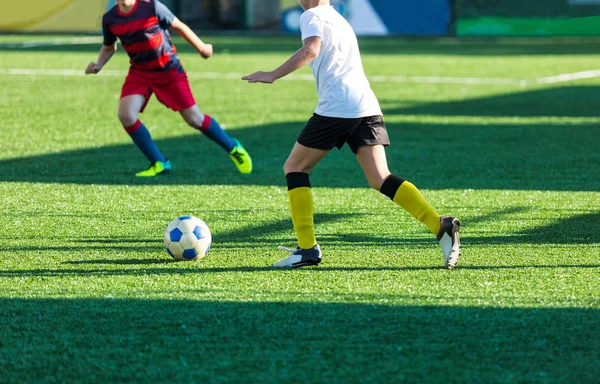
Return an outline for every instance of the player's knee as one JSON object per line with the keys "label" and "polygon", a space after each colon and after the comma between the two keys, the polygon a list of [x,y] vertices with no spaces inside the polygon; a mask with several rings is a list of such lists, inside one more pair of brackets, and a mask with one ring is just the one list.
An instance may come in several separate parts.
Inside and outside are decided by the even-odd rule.
{"label": "player's knee", "polygon": [[285,162],[284,167],[284,175],[286,175],[290,173],[298,173],[296,172],[305,173],[310,173],[312,170],[312,168],[305,164],[293,162],[288,159],[289,160]]}
{"label": "player's knee", "polygon": [[199,128],[198,123],[198,122],[193,116],[185,115],[184,114],[183,118],[186,123],[187,124],[194,128]]}
{"label": "player's knee", "polygon": [[190,126],[196,129],[206,129],[205,115],[201,113],[187,113],[183,114],[182,112],[182,116],[185,122]]}
{"label": "player's knee", "polygon": [[369,172],[365,171],[365,175],[367,179],[369,186],[374,189],[378,191],[379,191],[386,178],[390,175],[388,174],[376,172]]}
{"label": "player's knee", "polygon": [[380,178],[368,178],[368,182],[371,188],[372,188],[378,191],[380,190],[384,180]]}
{"label": "player's knee", "polygon": [[137,114],[126,110],[119,110],[118,113],[118,117],[121,123],[124,127],[129,127],[136,123],[137,119]]}

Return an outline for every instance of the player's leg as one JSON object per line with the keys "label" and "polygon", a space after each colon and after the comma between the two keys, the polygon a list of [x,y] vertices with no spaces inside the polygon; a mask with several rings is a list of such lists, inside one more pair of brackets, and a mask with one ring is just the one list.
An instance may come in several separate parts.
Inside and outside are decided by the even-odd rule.
{"label": "player's leg", "polygon": [[229,156],[236,166],[240,173],[251,173],[252,169],[252,160],[248,153],[238,140],[232,138],[226,133],[215,119],[200,112],[193,96],[187,76],[182,67],[179,66],[161,74],[160,78],[155,79],[152,83],[152,90],[156,95],[159,101],[171,109],[179,112],[187,124],[200,131],[207,137],[215,142],[228,152]]}
{"label": "player's leg", "polygon": [[284,172],[288,188],[288,194],[293,225],[298,237],[298,246],[303,249],[308,249],[312,248],[317,244],[315,236],[313,213],[313,198],[309,175],[314,167],[329,151],[325,150],[309,148],[296,142],[287,160],[284,165]]}
{"label": "player's leg", "polygon": [[290,210],[293,224],[298,240],[298,249],[280,248],[290,252],[291,256],[273,265],[277,267],[290,267],[295,268],[310,265],[318,265],[321,260],[321,252],[316,240],[313,213],[314,209],[313,198],[309,175],[314,167],[330,150],[310,148],[296,142],[284,166],[284,173],[287,181]]}
{"label": "player's leg", "polygon": [[187,124],[200,131],[207,137],[212,140],[226,150],[239,171],[246,174],[252,172],[252,159],[239,141],[231,137],[225,132],[214,118],[201,112],[196,104],[179,112]]}
{"label": "player's leg", "polygon": [[440,216],[436,211],[426,200],[415,186],[411,183],[393,174],[389,171],[385,152],[383,145],[367,145],[359,147],[356,156],[356,157],[371,187],[387,196],[424,224],[435,236],[439,232],[440,226]]}
{"label": "player's leg", "polygon": [[437,212],[414,185],[389,171],[384,145],[389,145],[389,141],[383,120],[379,117],[366,118],[364,123],[359,126],[348,142],[350,146],[355,153],[358,161],[371,187],[381,192],[424,224],[436,236],[442,248],[446,267],[453,268],[457,263],[461,252],[460,248],[459,231],[460,222],[455,217],[440,216]]}
{"label": "player's leg", "polygon": [[118,114],[119,120],[134,143],[142,152],[150,162],[149,168],[136,174],[136,176],[143,177],[149,177],[169,172],[171,168],[170,164],[166,158],[159,150],[146,127],[138,118],[139,113],[143,110],[147,101],[146,96],[139,94],[131,94],[121,98],[119,103]]}
{"label": "player's leg", "polygon": [[298,249],[281,248],[292,252],[289,257],[274,265],[276,267],[300,267],[308,265],[316,265],[320,263],[322,257],[320,248],[316,240],[313,213],[313,198],[309,175],[315,166],[329,151],[335,147],[341,148],[362,119],[346,119],[325,117],[315,114],[309,121],[301,133],[284,166],[284,173],[286,177],[290,207],[293,225],[298,238]]}

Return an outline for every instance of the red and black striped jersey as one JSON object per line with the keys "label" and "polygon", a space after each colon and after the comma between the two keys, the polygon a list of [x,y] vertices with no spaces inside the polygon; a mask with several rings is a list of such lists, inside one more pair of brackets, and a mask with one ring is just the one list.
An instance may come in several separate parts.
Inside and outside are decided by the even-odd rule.
{"label": "red and black striped jersey", "polygon": [[104,45],[113,45],[119,39],[130,58],[131,68],[143,70],[167,70],[179,65],[180,61],[176,54],[176,50],[170,39],[168,29],[171,25],[175,17],[171,11],[158,0],[136,0],[134,7],[129,13],[122,12],[117,5],[104,14],[102,22],[104,39]]}

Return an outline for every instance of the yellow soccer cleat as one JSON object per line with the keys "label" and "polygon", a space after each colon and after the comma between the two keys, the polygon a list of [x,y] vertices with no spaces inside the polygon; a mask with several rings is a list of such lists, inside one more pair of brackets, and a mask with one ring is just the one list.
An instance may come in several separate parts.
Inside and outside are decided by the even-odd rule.
{"label": "yellow soccer cleat", "polygon": [[234,139],[236,145],[233,149],[229,154],[229,156],[232,160],[236,166],[239,172],[243,174],[250,174],[253,168],[252,164],[252,160],[249,154],[238,140]]}
{"label": "yellow soccer cleat", "polygon": [[138,177],[154,177],[158,175],[168,174],[172,169],[170,161],[167,158],[164,162],[160,161],[157,161],[149,166],[146,170],[134,174]]}

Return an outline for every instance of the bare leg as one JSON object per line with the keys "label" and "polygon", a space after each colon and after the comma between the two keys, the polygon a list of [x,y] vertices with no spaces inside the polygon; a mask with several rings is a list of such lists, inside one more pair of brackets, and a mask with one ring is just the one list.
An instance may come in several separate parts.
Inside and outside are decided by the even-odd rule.
{"label": "bare leg", "polygon": [[326,156],[329,151],[325,150],[315,149],[306,147],[296,142],[289,156],[284,165],[284,174],[296,172],[306,173],[309,174],[319,161]]}
{"label": "bare leg", "polygon": [[124,127],[127,128],[133,126],[137,122],[139,114],[145,102],[145,97],[142,95],[130,95],[122,98],[119,103],[118,114],[119,119]]}
{"label": "bare leg", "polygon": [[356,154],[357,159],[368,181],[370,186],[379,192],[383,183],[391,174],[388,167],[385,151],[385,148],[381,145],[376,145],[374,146],[363,146],[359,148]]}
{"label": "bare leg", "polygon": [[187,124],[197,129],[201,129],[204,122],[205,116],[199,109],[197,105],[193,105],[193,106],[179,112],[182,117]]}
{"label": "bare leg", "polygon": [[[118,116],[123,126],[132,139],[135,144],[152,164],[158,161],[165,162],[166,158],[160,151],[152,139],[148,129],[138,119],[139,114],[145,103],[145,97],[142,95],[129,95],[121,99],[119,103]],[[136,175],[140,176],[154,176],[155,172],[151,170],[148,172],[143,172]]]}

